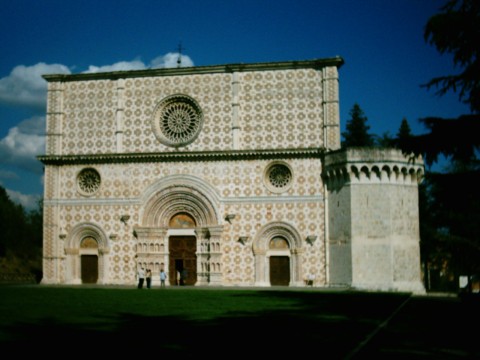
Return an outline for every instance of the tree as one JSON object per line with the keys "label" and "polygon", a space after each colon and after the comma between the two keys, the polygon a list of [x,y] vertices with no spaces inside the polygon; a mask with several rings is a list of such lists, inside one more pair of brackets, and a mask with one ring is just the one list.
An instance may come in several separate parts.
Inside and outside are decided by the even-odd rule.
{"label": "tree", "polygon": [[387,131],[388,132],[384,132],[382,136],[374,135],[375,143],[376,146],[388,148],[389,147],[395,147],[396,143],[396,139],[392,137],[390,133]]}
{"label": "tree", "polygon": [[37,274],[41,272],[42,260],[42,208],[27,213],[22,206],[14,203],[9,197],[5,189],[0,186],[0,221],[2,224],[2,236],[0,236],[0,266],[2,272],[29,273]]}
{"label": "tree", "polygon": [[342,133],[344,140],[342,143],[342,147],[356,147],[373,146],[375,142],[374,143],[374,138],[369,132],[370,126],[366,125],[368,120],[363,111],[356,102],[349,113],[351,118],[347,121],[346,126],[346,131]]}
{"label": "tree", "polygon": [[396,135],[396,137],[392,137],[388,131],[383,134],[382,136],[378,136],[374,135],[376,145],[380,147],[388,147],[401,148],[401,144],[405,141],[411,138],[412,135],[410,127],[406,118],[403,118],[399,129]]}
{"label": "tree", "polygon": [[442,95],[451,90],[455,92],[459,91],[459,99],[463,102],[470,105],[472,112],[480,112],[480,47],[477,40],[480,39],[480,2],[477,0],[450,0],[441,9],[443,12],[433,16],[427,22],[424,33],[424,38],[429,44],[434,45],[441,54],[448,53],[453,54],[454,65],[463,68],[461,74],[436,77],[424,85],[429,89],[433,87],[439,88],[438,94]]}
{"label": "tree", "polygon": [[397,133],[397,139],[400,143],[403,141],[408,139],[412,137],[411,129],[406,118],[403,118],[399,129]]}
{"label": "tree", "polygon": [[425,134],[403,138],[400,142],[401,149],[407,154],[422,155],[427,165],[436,164],[439,155],[443,155],[450,163],[450,167],[441,173],[427,171],[420,203],[422,261],[435,262],[438,268],[446,265],[454,275],[480,273],[480,267],[480,197],[480,170],[478,158],[480,125],[480,62],[478,40],[480,33],[480,2],[476,0],[449,0],[439,14],[433,16],[429,19],[425,28],[424,36],[427,43],[434,45],[441,54],[452,53],[455,67],[462,68],[458,75],[448,75],[435,78],[424,85],[427,89],[438,87],[437,95],[441,96],[450,91],[458,92],[460,101],[470,105],[472,113],[449,119],[434,117],[428,117],[419,120],[429,131]]}
{"label": "tree", "polygon": [[453,55],[454,65],[462,70],[459,74],[436,77],[423,85],[428,89],[438,87],[437,95],[441,96],[450,91],[458,92],[460,101],[470,105],[472,114],[463,115],[455,119],[447,119],[435,117],[429,117],[418,120],[426,127],[429,132],[425,134],[413,137],[402,144],[402,149],[409,153],[422,154],[429,165],[437,161],[439,155],[443,155],[448,159],[465,162],[473,159],[480,146],[480,139],[477,135],[480,131],[480,47],[477,42],[480,37],[480,2],[476,0],[450,0],[441,8],[442,12],[431,17],[427,22],[424,33],[424,37],[427,43],[434,45],[441,54],[448,53]]}

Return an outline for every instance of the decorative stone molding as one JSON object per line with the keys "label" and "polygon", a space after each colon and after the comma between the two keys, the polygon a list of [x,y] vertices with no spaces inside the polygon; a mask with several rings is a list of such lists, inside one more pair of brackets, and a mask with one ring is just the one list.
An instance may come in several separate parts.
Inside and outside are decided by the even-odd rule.
{"label": "decorative stone molding", "polygon": [[324,152],[324,148],[306,148],[305,149],[249,150],[216,151],[180,152],[150,153],[133,153],[101,154],[65,155],[45,155],[37,156],[38,160],[47,165],[63,165],[84,164],[86,163],[93,164],[143,163],[150,162],[177,162],[181,161],[186,162],[217,161],[227,160],[230,161],[253,160],[274,160],[279,158],[290,159],[321,158]]}
{"label": "decorative stone molding", "polygon": [[289,224],[284,222],[274,222],[266,225],[258,231],[253,243],[253,246],[255,253],[257,250],[262,251],[267,251],[269,242],[273,237],[278,236],[285,238],[288,242],[290,246],[290,249],[300,248],[302,247],[302,243],[300,235],[296,229]]}
{"label": "decorative stone molding", "polygon": [[79,249],[77,248],[65,248],[64,251],[66,255],[78,255],[79,253]]}
{"label": "decorative stone molding", "polygon": [[361,183],[372,183],[397,184],[406,185],[411,184],[416,186],[423,180],[424,172],[423,158],[419,157],[414,159],[407,158],[400,150],[396,149],[358,148],[350,148],[329,153],[325,155],[325,164],[322,176],[328,188],[332,190],[340,188],[346,184]]}
{"label": "decorative stone molding", "polygon": [[209,198],[195,188],[188,185],[177,185],[179,186],[172,185],[160,190],[151,197],[146,204],[144,210],[144,216],[141,223],[146,227],[153,227],[157,226],[164,227],[168,227],[168,222],[176,213],[189,213],[197,222],[197,226],[202,227],[206,227],[217,224],[217,211],[214,205]]}
{"label": "decorative stone molding", "polygon": [[210,232],[208,228],[198,228],[194,230],[197,235],[198,236],[202,239],[206,239],[210,238]]}

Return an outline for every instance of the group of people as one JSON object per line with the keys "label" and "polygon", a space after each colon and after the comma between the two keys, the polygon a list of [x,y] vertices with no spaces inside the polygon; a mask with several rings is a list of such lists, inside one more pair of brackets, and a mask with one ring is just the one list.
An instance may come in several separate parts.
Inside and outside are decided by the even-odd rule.
{"label": "group of people", "polygon": [[[150,268],[145,269],[142,267],[140,267],[137,274],[138,279],[138,283],[137,288],[139,289],[143,289],[144,284],[146,281],[146,285],[147,289],[151,289],[152,281],[152,272]],[[163,269],[161,269],[160,274],[160,285],[161,287],[165,287],[166,274]]]}

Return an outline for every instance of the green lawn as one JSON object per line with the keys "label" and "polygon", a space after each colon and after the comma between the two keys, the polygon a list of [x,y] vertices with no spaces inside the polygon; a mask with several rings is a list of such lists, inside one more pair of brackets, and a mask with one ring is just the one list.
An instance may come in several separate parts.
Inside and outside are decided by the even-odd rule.
{"label": "green lawn", "polygon": [[[433,299],[426,297],[417,298],[401,293],[380,293],[286,288],[282,290],[272,289],[249,290],[239,289],[184,288],[148,289],[97,287],[56,287],[40,285],[25,286],[0,286],[0,342],[3,347],[22,348],[22,344],[43,345],[48,338],[57,343],[75,344],[78,352],[85,348],[77,344],[117,344],[116,349],[134,348],[148,344],[159,354],[187,357],[210,353],[215,347],[220,355],[227,350],[238,356],[253,354],[260,349],[272,355],[309,354],[312,348],[320,349],[331,358],[349,358],[354,354],[381,354],[387,351],[417,351],[419,347],[428,346],[431,351],[440,351],[430,343],[437,338],[430,333],[439,327],[435,315],[442,316],[438,311],[467,311],[458,299]],[[468,341],[448,345],[456,351],[469,353]],[[442,324],[454,326],[455,316],[449,315]],[[399,340],[399,335],[409,340],[405,343]],[[441,346],[448,346],[443,338]],[[389,344],[385,351],[383,344]]]}

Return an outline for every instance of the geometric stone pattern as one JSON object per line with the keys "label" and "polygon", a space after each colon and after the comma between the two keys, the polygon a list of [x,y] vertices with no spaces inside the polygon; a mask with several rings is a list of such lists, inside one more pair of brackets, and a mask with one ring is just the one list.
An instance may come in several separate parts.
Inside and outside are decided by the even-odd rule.
{"label": "geometric stone pattern", "polygon": [[[355,212],[348,207],[327,211],[329,193],[325,192],[324,181],[343,189],[337,173],[355,172],[354,168],[332,172],[336,159],[326,173],[322,151],[338,150],[340,143],[338,68],[343,60],[335,58],[315,61],[233,65],[121,72],[100,74],[46,75],[48,86],[46,155],[39,157],[45,166],[44,229],[44,283],[81,283],[80,259],[82,254],[99,254],[99,283],[134,284],[137,267],[141,264],[153,267],[155,282],[160,266],[168,270],[168,238],[173,235],[192,234],[197,238],[197,273],[200,284],[269,286],[269,256],[290,256],[290,286],[301,286],[307,274],[315,275],[315,286],[330,285],[327,257],[332,242],[355,238],[354,234],[344,234],[342,239],[332,221],[348,223]],[[391,226],[399,233],[415,233],[416,212],[408,208],[406,217]],[[194,229],[179,230],[169,226],[171,219],[180,214],[187,214],[196,225]],[[404,248],[395,266],[402,268],[408,263],[412,248]],[[345,256],[335,263],[354,269],[354,257]],[[84,238],[96,240],[99,248],[82,248],[80,244]],[[282,249],[269,248],[271,239],[282,239]],[[417,187],[396,191],[412,198]],[[327,214],[333,233],[329,234],[325,222]],[[361,233],[361,222],[354,220],[356,232]],[[382,196],[383,192],[371,190],[372,196]],[[339,190],[338,201],[347,197]],[[367,231],[381,232],[372,225]],[[406,282],[410,275],[399,273]],[[346,254],[345,249],[334,253]]]}
{"label": "geometric stone pattern", "polygon": [[[240,88],[238,98],[241,105],[239,115],[242,132],[240,144],[241,149],[287,148],[323,147],[323,127],[322,72],[311,69],[300,70],[290,70],[242,73],[239,77]],[[171,147],[164,145],[157,140],[153,132],[151,123],[156,105],[163,99],[176,94],[183,94],[192,98],[199,104],[204,116],[204,125],[197,142],[175,150],[203,151],[232,150],[232,136],[224,136],[232,132],[232,76],[228,74],[187,75],[186,76],[128,79],[124,81],[123,97],[124,121],[123,125],[124,143],[124,151],[128,153],[157,152],[172,151]],[[115,134],[117,102],[117,90],[115,81],[109,80],[83,81],[65,83],[63,92],[64,106],[62,152],[67,155],[110,153],[116,152]],[[330,122],[338,123],[338,112],[332,112]],[[57,97],[49,97],[56,108]]]}

